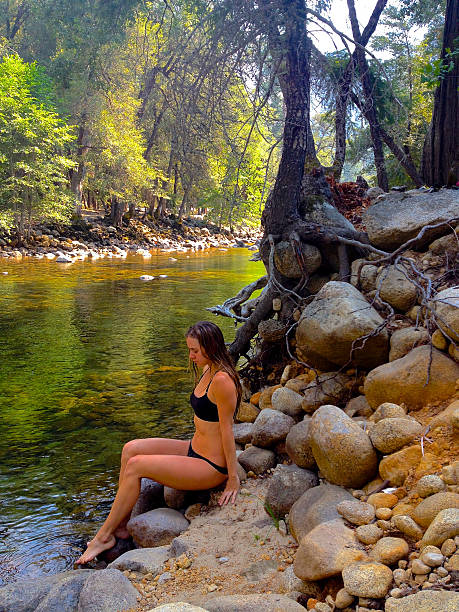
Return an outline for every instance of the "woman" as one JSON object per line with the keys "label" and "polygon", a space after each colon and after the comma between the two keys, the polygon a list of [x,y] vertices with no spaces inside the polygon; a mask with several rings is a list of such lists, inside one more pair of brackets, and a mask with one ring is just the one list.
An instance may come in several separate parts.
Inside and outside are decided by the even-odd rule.
{"label": "woman", "polygon": [[139,495],[141,478],[146,477],[178,490],[201,490],[213,488],[226,481],[226,486],[219,500],[220,506],[235,501],[240,484],[236,467],[235,441],[232,428],[234,415],[241,398],[241,385],[225,345],[223,335],[218,326],[211,322],[200,321],[187,330],[186,339],[196,383],[198,368],[202,368],[203,372],[190,398],[194,413],[195,432],[192,441],[154,438],[132,440],[125,445],[122,452],[118,492],[109,515],[76,564],[84,564],[95,558],[100,553],[113,547],[116,541],[115,536],[128,537],[126,526],[131,511]]}

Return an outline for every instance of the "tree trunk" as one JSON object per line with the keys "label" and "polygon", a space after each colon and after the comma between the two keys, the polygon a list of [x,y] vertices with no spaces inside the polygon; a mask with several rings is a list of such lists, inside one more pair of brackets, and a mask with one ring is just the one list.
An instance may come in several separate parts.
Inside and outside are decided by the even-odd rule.
{"label": "tree trunk", "polygon": [[113,198],[111,204],[111,221],[114,227],[121,227],[122,222],[122,218],[125,210],[125,204],[119,201],[115,198]]}
{"label": "tree trunk", "polygon": [[447,0],[441,58],[446,67],[450,61],[453,61],[453,69],[445,74],[435,92],[433,115],[429,131],[425,139],[422,162],[422,172],[425,183],[437,187],[445,185],[455,185],[459,179],[459,98],[458,94],[459,78],[459,56],[455,55],[452,59],[447,57],[448,49],[457,51],[454,41],[459,37],[459,0]]}

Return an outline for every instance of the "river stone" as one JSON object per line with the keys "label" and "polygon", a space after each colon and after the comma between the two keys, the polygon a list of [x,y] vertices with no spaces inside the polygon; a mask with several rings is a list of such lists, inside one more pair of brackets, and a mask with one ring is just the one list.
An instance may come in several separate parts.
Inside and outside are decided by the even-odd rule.
{"label": "river stone", "polygon": [[409,327],[397,330],[391,335],[390,343],[389,362],[394,361],[403,357],[416,347],[428,343],[429,339],[429,335],[426,329],[422,328]]}
{"label": "river stone", "polygon": [[277,342],[284,339],[286,333],[288,329],[288,327],[280,321],[276,319],[268,319],[260,321],[258,325],[258,334],[263,341],[268,342]]}
{"label": "river stone", "polygon": [[418,504],[413,513],[412,518],[424,528],[428,527],[439,512],[448,508],[459,508],[459,494],[445,491],[437,493],[428,497]]}
{"label": "river stone", "polygon": [[[303,273],[299,265],[297,256],[290,242],[288,241],[282,241],[276,244],[274,254],[274,262],[277,269],[284,277],[298,279],[302,277]],[[320,266],[322,262],[321,254],[319,249],[313,245],[302,243],[301,248],[306,272],[308,276],[312,275]]]}
{"label": "river stone", "polygon": [[261,609],[264,612],[303,612],[305,608],[285,595],[279,594],[259,593],[261,594],[239,595],[230,595],[213,598],[205,602],[206,609],[210,612],[260,612]]}
{"label": "river stone", "polygon": [[[388,251],[394,250],[410,239],[415,237],[426,225],[438,224],[440,222],[459,217],[459,193],[453,190],[443,189],[434,194],[415,191],[400,193],[391,192],[368,208],[363,215],[363,221],[371,243],[379,248]],[[419,245],[427,244],[437,237],[446,233],[450,229],[444,227],[426,231]]]}
{"label": "river stone", "polygon": [[396,515],[392,517],[392,522],[397,529],[406,536],[416,541],[420,540],[423,536],[423,530],[410,516],[406,515]]}
{"label": "river stone", "polygon": [[291,460],[299,467],[309,469],[313,469],[316,465],[310,443],[310,436],[309,432],[310,426],[310,417],[306,416],[301,422],[294,425],[290,430],[286,439],[286,451]]}
{"label": "river stone", "polygon": [[263,390],[260,394],[258,402],[258,407],[262,410],[268,408],[272,408],[271,398],[275,390],[281,388],[280,383]]}
{"label": "river stone", "polygon": [[406,409],[394,403],[386,402],[381,404],[369,418],[369,420],[376,423],[383,419],[390,418],[407,418]]}
{"label": "river stone", "polygon": [[376,453],[367,434],[341,410],[335,406],[325,405],[318,409],[314,414],[311,420],[310,435],[313,454],[319,468],[324,477],[332,483],[348,487],[359,488],[371,479],[377,472],[377,458]]}
{"label": "river stone", "polygon": [[141,478],[141,487],[138,499],[131,512],[130,519],[149,511],[164,506],[164,488],[162,484],[148,478]]}
{"label": "river stone", "polygon": [[418,466],[422,458],[422,452],[419,444],[405,448],[382,459],[379,465],[379,474],[383,480],[389,480],[393,486],[402,486],[409,472]]}
{"label": "river stone", "polygon": [[441,237],[433,241],[429,246],[429,250],[436,255],[442,255],[447,253],[451,256],[457,254],[458,250],[458,245],[457,230],[456,228],[456,232]]}
{"label": "river stone", "polygon": [[138,547],[147,548],[161,546],[168,544],[177,536],[188,528],[189,522],[185,519],[181,513],[170,508],[158,508],[138,516],[130,520],[127,525],[127,529]]}
{"label": "river stone", "polygon": [[285,440],[290,429],[295,423],[293,418],[276,410],[267,408],[260,412],[253,425],[252,443],[258,447],[267,448],[271,447],[281,441]]}
{"label": "river stone", "polygon": [[265,508],[273,512],[276,517],[280,518],[285,516],[290,510],[293,504],[310,488],[318,486],[319,482],[317,475],[310,471],[301,468],[295,465],[283,465],[279,464],[274,471],[267,492],[265,500]]}
{"label": "river stone", "polygon": [[389,418],[378,421],[369,431],[369,436],[374,447],[384,454],[389,454],[397,451],[407,444],[422,434],[424,428],[415,419],[410,419],[406,418]]}
{"label": "river stone", "polygon": [[433,418],[429,424],[431,432],[439,426],[454,427],[454,422],[456,414],[459,414],[459,400],[454,400],[448,407]]}
{"label": "river stone", "polygon": [[[365,380],[364,387],[364,392],[370,405],[374,408],[387,401],[399,404],[404,403],[411,410],[416,410],[431,402],[447,399],[453,395],[455,391],[456,380],[459,376],[459,365],[443,353],[433,348],[431,353],[430,346],[421,346],[414,349],[404,357],[395,361],[380,366],[370,371]],[[427,385],[429,366],[431,355],[432,357],[429,380]]]}
{"label": "river stone", "polygon": [[298,394],[301,394],[310,382],[309,377],[305,380],[305,379],[294,378],[289,380],[285,383],[285,388],[290,389]]}
{"label": "river stone", "polygon": [[302,538],[294,560],[294,571],[297,577],[303,580],[318,580],[339,574],[348,564],[367,558],[366,553],[355,535],[354,531],[345,526],[341,518],[322,523],[310,531]]}
{"label": "river stone", "polygon": [[358,416],[369,417],[373,414],[373,411],[369,405],[364,395],[360,395],[351,399],[346,405],[344,412],[350,417]]}
{"label": "river stone", "polygon": [[161,605],[149,610],[149,612],[208,612],[206,609],[183,602],[176,602],[172,603],[169,603]]}
{"label": "river stone", "polygon": [[236,415],[236,420],[242,423],[253,423],[260,412],[259,408],[248,402],[241,402]]}
{"label": "river stone", "polygon": [[421,541],[421,549],[428,545],[441,546],[445,540],[454,538],[459,535],[459,508],[448,508],[440,511],[431,523],[425,533]]}
{"label": "river stone", "polygon": [[398,503],[399,499],[397,496],[391,493],[382,492],[378,492],[370,495],[367,499],[367,503],[372,505],[375,509],[384,508],[392,508]]}
{"label": "river stone", "polygon": [[337,506],[338,513],[351,523],[355,525],[364,525],[370,523],[375,517],[375,510],[373,506],[367,503],[356,500],[341,501]]}
{"label": "river stone", "polygon": [[294,573],[292,565],[289,565],[283,572],[279,572],[273,586],[274,590],[278,590],[284,593],[290,593],[294,591],[308,596],[309,598],[320,599],[322,592],[320,585],[313,581],[304,581],[299,579]]}
{"label": "river stone", "polygon": [[[70,573],[54,586],[35,609],[35,612],[64,612],[77,610],[80,594],[84,584],[93,570],[78,570]],[[12,608],[9,612],[13,612]]]}
{"label": "river stone", "polygon": [[438,326],[445,335],[456,343],[459,343],[459,287],[450,287],[439,292],[431,303],[431,306],[434,310]]}
{"label": "river stone", "polygon": [[[333,370],[333,365],[342,366],[349,362],[352,344],[364,335],[374,332],[383,321],[381,317],[358,290],[347,282],[330,281],[319,292],[311,303],[304,308],[296,331],[297,351],[300,357],[309,364],[323,370]],[[386,329],[369,338],[361,349],[354,351],[352,363],[367,368],[372,368],[387,361],[388,353],[388,337]]]}
{"label": "river stone", "polygon": [[351,380],[346,376],[337,372],[326,372],[328,373],[319,374],[318,377],[308,384],[304,392],[304,397],[302,403],[303,410],[308,413],[313,413],[316,409],[325,404],[338,404],[343,402],[350,392],[346,386]]}
{"label": "river stone", "polygon": [[277,410],[294,418],[299,417],[303,415],[302,403],[303,399],[301,395],[290,389],[285,387],[282,387],[274,392],[272,396],[272,406],[274,410]]}
{"label": "river stone", "polygon": [[407,543],[404,539],[395,537],[383,537],[376,543],[370,553],[370,557],[375,560],[386,565],[391,565],[406,557],[409,551],[409,547]]}
{"label": "river stone", "polygon": [[[362,266],[360,274],[360,287],[362,291],[367,293],[376,289],[376,280],[378,273],[378,266],[367,263]],[[351,277],[350,281],[353,286],[360,288],[357,284],[358,277],[357,277],[360,264],[367,260],[361,259],[355,259],[351,265]]]}
{"label": "river stone", "polygon": [[375,524],[360,525],[355,531],[356,535],[361,542],[367,545],[374,544],[383,537],[384,533],[382,529]]}
{"label": "river stone", "polygon": [[253,423],[239,423],[233,425],[233,432],[236,443],[244,445],[252,441],[253,428],[254,429]]}
{"label": "river stone", "polygon": [[392,597],[387,599],[385,605],[385,612],[457,612],[459,609],[459,593],[437,590],[433,591],[429,590],[423,590],[411,595],[398,599]]}
{"label": "river stone", "polygon": [[442,478],[446,484],[453,485],[459,485],[459,461],[456,461],[451,464],[443,467],[442,472]]}
{"label": "river stone", "polygon": [[379,294],[381,299],[391,305],[394,309],[402,312],[406,312],[415,304],[417,295],[416,286],[411,282],[407,278],[403,272],[394,266],[386,266],[378,275],[375,286],[379,287]]}
{"label": "river stone", "polygon": [[260,448],[255,446],[251,446],[240,454],[238,458],[238,461],[247,472],[251,471],[258,475],[263,473],[276,465],[276,456],[274,452],[269,450]]}
{"label": "river stone", "polygon": [[416,484],[416,492],[420,497],[425,498],[429,496],[445,490],[446,486],[444,481],[440,477],[436,475],[424,475]]}
{"label": "river stone", "polygon": [[178,490],[168,486],[164,486],[164,500],[167,507],[177,510],[184,508],[186,504],[186,498],[187,492],[182,490]]}
{"label": "river stone", "polygon": [[122,555],[107,567],[117,569],[121,571],[128,570],[145,574],[150,573],[155,574],[159,573],[164,562],[170,558],[170,546],[159,546],[154,548],[142,548],[129,551]]}
{"label": "river stone", "polygon": [[138,592],[126,577],[118,569],[106,569],[94,572],[89,576],[81,590],[78,607],[78,612],[112,612],[115,610],[118,612],[129,610],[137,606],[137,600]]}
{"label": "river stone", "polygon": [[323,484],[317,487],[314,487],[305,492],[293,505],[290,512],[288,521],[291,534],[298,542],[310,531],[322,523],[340,519],[340,515],[336,509],[337,504],[344,500],[354,500],[353,496],[343,488],[333,485],[327,484]]}
{"label": "river stone", "polygon": [[346,591],[346,589],[342,588],[337,593],[335,598],[335,602],[336,608],[341,609],[350,607],[354,601],[355,598]]}
{"label": "river stone", "polygon": [[392,571],[385,565],[380,563],[368,561],[364,561],[351,564],[344,568],[342,572],[344,587],[348,593],[357,597],[372,598],[383,598],[387,594],[392,583],[393,578]]}

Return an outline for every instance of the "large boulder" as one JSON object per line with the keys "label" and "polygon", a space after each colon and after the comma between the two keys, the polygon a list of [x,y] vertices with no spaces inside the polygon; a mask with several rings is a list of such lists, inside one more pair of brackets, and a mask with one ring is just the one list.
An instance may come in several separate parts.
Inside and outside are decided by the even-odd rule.
{"label": "large boulder", "polygon": [[365,380],[364,387],[365,395],[371,407],[376,408],[384,402],[391,402],[397,404],[404,403],[410,410],[415,410],[431,402],[444,400],[452,396],[455,391],[456,380],[459,376],[459,365],[437,349],[426,346],[421,346],[414,349],[404,357],[395,361],[380,366],[369,372]]}
{"label": "large boulder", "polygon": [[189,522],[185,519],[181,513],[170,508],[158,508],[138,516],[130,520],[127,524],[127,529],[137,546],[145,548],[167,545],[177,536],[188,528]]}
{"label": "large boulder", "polygon": [[435,297],[431,304],[431,305],[435,312],[436,321],[442,332],[457,344],[459,341],[459,287],[450,287],[439,292]]}
{"label": "large boulder", "polygon": [[253,429],[254,428],[253,423],[249,423],[243,422],[245,423],[238,423],[233,425],[233,432],[236,443],[244,445],[252,441]]}
{"label": "large boulder", "polygon": [[313,381],[309,383],[304,391],[304,396],[302,402],[302,409],[308,413],[313,413],[316,409],[325,404],[342,404],[349,395],[349,390],[347,385],[350,381],[349,377],[337,372],[327,372],[318,375]]}
{"label": "large boulder", "polygon": [[426,329],[422,328],[409,327],[397,330],[392,335],[390,341],[390,346],[389,361],[394,361],[403,357],[416,347],[428,343],[429,339],[429,335]]}
{"label": "large boulder", "polygon": [[384,330],[367,339],[363,347],[358,339],[374,332],[382,322],[382,318],[357,289],[348,283],[331,281],[322,288],[311,303],[304,308],[296,331],[297,351],[300,357],[310,365],[323,370],[332,370],[334,366],[342,366],[348,363],[351,357],[351,350],[354,342],[353,364],[368,368],[374,367],[388,360],[388,333]]}
{"label": "large boulder", "polygon": [[436,493],[428,497],[419,503],[415,509],[412,518],[420,525],[425,528],[429,526],[437,515],[443,510],[450,508],[454,508],[459,509],[459,493],[445,491]]}
{"label": "large boulder", "polygon": [[127,570],[144,574],[150,573],[155,574],[159,573],[164,563],[171,555],[169,546],[160,546],[153,548],[142,548],[129,551],[122,555],[107,567],[123,571]]}
{"label": "large boulder", "polygon": [[277,410],[294,418],[296,418],[303,415],[303,411],[302,406],[303,396],[289,388],[283,387],[274,392],[272,396],[272,406],[274,410]]}
{"label": "large boulder", "polygon": [[376,284],[379,289],[380,298],[391,305],[394,309],[405,312],[413,306],[416,300],[417,294],[416,286],[407,278],[403,272],[394,266],[389,266],[383,269],[377,277]]}
{"label": "large boulder", "polygon": [[81,591],[79,600],[78,609],[79,612],[112,612],[116,610],[120,612],[131,610],[137,606],[137,600],[138,592],[131,583],[119,570],[113,569],[106,569],[99,571],[93,572],[86,581]]}
{"label": "large boulder", "polygon": [[344,587],[349,594],[359,597],[370,598],[383,598],[388,592],[393,580],[392,572],[387,566],[377,562],[371,561],[364,561],[351,564],[344,568],[342,573],[343,577]]}
{"label": "large boulder", "polygon": [[386,600],[385,607],[385,612],[457,612],[459,609],[459,593],[456,592],[436,590],[424,590],[398,599],[390,597]]}
{"label": "large boulder", "polygon": [[343,488],[333,485],[327,484],[323,484],[317,487],[314,487],[305,492],[293,505],[290,511],[288,520],[290,532],[299,543],[303,536],[320,524],[326,522],[341,518],[336,507],[341,501],[348,500],[354,500],[353,496]]}
{"label": "large boulder", "polygon": [[378,463],[376,453],[368,436],[361,427],[336,406],[326,405],[318,409],[312,417],[310,431],[311,446],[314,457],[321,472],[327,480],[338,485],[357,488],[362,486],[375,476]]}
{"label": "large boulder", "polygon": [[448,539],[452,539],[459,536],[459,508],[446,508],[448,509],[441,510],[435,517],[424,534],[424,535],[421,541],[421,549],[429,545],[440,546]]}
{"label": "large boulder", "polygon": [[205,602],[206,610],[210,612],[258,612],[262,610],[265,612],[303,612],[305,608],[285,595],[261,593],[262,594],[236,595],[231,595],[216,597]]}
{"label": "large boulder", "polygon": [[164,506],[164,488],[162,484],[148,478],[141,478],[141,489],[137,500],[131,512],[130,518],[133,518],[139,515],[154,509]]}
{"label": "large boulder", "polygon": [[257,417],[253,425],[252,442],[256,447],[267,448],[272,447],[281,441],[285,440],[290,429],[295,423],[293,418],[277,410],[267,408],[261,411]]}
{"label": "large boulder", "polygon": [[294,571],[296,576],[303,580],[318,580],[339,574],[348,564],[368,558],[364,548],[357,538],[354,531],[345,526],[341,519],[337,519],[319,525],[304,536],[301,541],[294,560]]}
{"label": "large boulder", "polygon": [[[35,612],[55,612],[72,611],[78,609],[78,603],[82,589],[86,581],[93,572],[90,570],[82,570],[75,572],[66,572],[67,575],[60,580],[41,601],[39,605],[35,608]],[[12,606],[8,611],[11,612],[16,609]],[[0,610],[4,609],[0,605]]]}
{"label": "large boulder", "polygon": [[424,428],[414,419],[405,418],[389,418],[380,420],[372,426],[369,432],[369,436],[374,447],[384,454],[389,454],[397,451],[420,435]]}
{"label": "large boulder", "polygon": [[291,460],[299,467],[309,469],[313,469],[316,465],[310,443],[310,436],[309,431],[311,418],[307,415],[301,422],[294,425],[290,430],[286,439],[286,451]]}
{"label": "large boulder", "polygon": [[[297,279],[301,278],[303,273],[299,265],[297,256],[290,242],[286,241],[282,241],[276,244],[274,255],[274,261],[277,269],[284,277]],[[302,254],[306,272],[311,276],[320,267],[322,260],[321,254],[319,249],[312,245],[302,243]]]}
{"label": "large boulder", "polygon": [[257,447],[258,446],[251,446],[240,454],[238,457],[238,461],[247,472],[251,471],[258,475],[259,475],[265,472],[276,464],[276,456],[274,452],[270,450]]}
{"label": "large boulder", "polygon": [[414,445],[391,454],[383,458],[379,465],[379,474],[383,480],[389,480],[393,486],[402,486],[410,471],[415,469],[419,464],[422,458],[422,453],[420,445]]}
{"label": "large boulder", "polygon": [[283,465],[279,464],[274,471],[268,489],[265,500],[265,507],[268,511],[272,511],[276,517],[284,517],[290,510],[293,504],[310,488],[315,487],[319,484],[319,480],[316,474],[310,471],[301,468],[295,465]]}
{"label": "large boulder", "polygon": [[[459,191],[443,189],[436,193],[423,193],[416,190],[403,193],[389,193],[368,208],[363,215],[363,219],[371,244],[385,250],[394,250],[419,233],[424,226],[433,224],[459,217]],[[426,244],[436,237],[445,233],[450,229],[444,227],[426,231],[422,240],[422,244]]]}

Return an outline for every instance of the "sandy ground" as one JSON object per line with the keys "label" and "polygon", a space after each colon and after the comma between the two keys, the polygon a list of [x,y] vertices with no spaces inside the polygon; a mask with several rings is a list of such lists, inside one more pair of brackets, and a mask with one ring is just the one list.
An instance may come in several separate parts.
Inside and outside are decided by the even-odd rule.
{"label": "sandy ground", "polygon": [[295,540],[282,529],[277,530],[272,520],[263,507],[265,493],[269,482],[269,477],[245,481],[235,503],[221,508],[216,503],[218,496],[212,499],[209,508],[192,520],[189,529],[179,537],[189,547],[186,555],[191,561],[190,568],[177,568],[176,560],[172,559],[165,564],[164,571],[170,573],[171,579],[161,584],[151,576],[145,577],[130,575],[131,580],[143,596],[136,610],[147,611],[160,604],[181,601],[205,606],[206,601],[217,596],[266,592],[280,592],[282,573],[292,562],[297,546]]}

